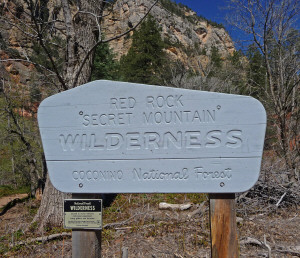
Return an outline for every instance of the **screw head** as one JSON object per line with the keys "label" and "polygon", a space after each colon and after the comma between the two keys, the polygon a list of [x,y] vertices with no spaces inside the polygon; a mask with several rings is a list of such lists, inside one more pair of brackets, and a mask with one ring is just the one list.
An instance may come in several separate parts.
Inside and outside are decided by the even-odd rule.
{"label": "screw head", "polygon": [[221,107],[219,104],[217,107],[218,110],[222,108]]}
{"label": "screw head", "polygon": [[79,115],[83,115],[83,111],[81,111],[80,110]]}
{"label": "screw head", "polygon": [[220,184],[221,187],[225,186],[225,184],[226,183],[222,182]]}
{"label": "screw head", "polygon": [[83,186],[82,182],[81,184],[80,182],[79,187],[82,188]]}

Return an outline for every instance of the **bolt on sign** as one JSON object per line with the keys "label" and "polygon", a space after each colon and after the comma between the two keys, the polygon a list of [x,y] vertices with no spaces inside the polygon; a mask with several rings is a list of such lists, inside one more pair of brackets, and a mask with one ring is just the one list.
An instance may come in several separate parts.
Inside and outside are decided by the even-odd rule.
{"label": "bolt on sign", "polygon": [[156,86],[110,81],[95,81],[52,96],[42,102],[38,111],[38,119],[43,145],[51,182],[59,191],[77,193],[171,193],[182,192],[230,193],[246,191],[255,184],[259,176],[266,125],[266,112],[261,103],[252,97]]}

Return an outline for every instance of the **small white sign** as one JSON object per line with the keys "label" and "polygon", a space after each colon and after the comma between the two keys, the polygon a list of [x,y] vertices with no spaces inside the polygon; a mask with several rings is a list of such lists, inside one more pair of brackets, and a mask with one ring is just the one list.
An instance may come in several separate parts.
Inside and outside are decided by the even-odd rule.
{"label": "small white sign", "polygon": [[102,199],[64,199],[64,228],[75,229],[93,229],[102,230]]}
{"label": "small white sign", "polygon": [[252,97],[147,85],[108,81],[95,81],[50,97],[41,102],[38,112],[38,120],[49,173],[52,184],[60,191],[76,193],[102,193],[205,192],[209,193],[246,191],[254,185],[259,175],[266,125],[266,113],[261,103]]}

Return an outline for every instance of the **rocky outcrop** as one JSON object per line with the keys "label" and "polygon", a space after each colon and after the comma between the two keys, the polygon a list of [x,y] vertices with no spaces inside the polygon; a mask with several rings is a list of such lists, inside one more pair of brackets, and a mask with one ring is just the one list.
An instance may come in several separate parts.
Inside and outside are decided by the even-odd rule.
{"label": "rocky outcrop", "polygon": [[[16,26],[12,26],[9,22],[4,22],[1,19],[0,32],[0,60],[8,60],[4,62],[0,62],[0,71],[1,87],[0,91],[7,87],[13,87],[17,86],[17,89],[26,89],[26,85],[30,84],[30,82],[33,78],[33,74],[36,73],[35,67],[32,63],[24,61],[18,61],[21,59],[27,59],[25,57],[31,52],[32,46],[32,41],[28,40],[21,31]],[[24,11],[23,7],[19,2],[8,1],[6,4],[2,3],[0,6],[0,14],[8,20],[12,21],[15,19],[24,19],[22,14]]]}
{"label": "rocky outcrop", "polygon": [[[218,50],[221,56],[225,57],[232,54],[235,50],[234,45],[229,35],[223,27],[219,26],[215,26],[208,21],[197,16],[195,12],[187,8],[182,7],[181,13],[185,15],[178,15],[166,9],[160,1],[151,11],[151,15],[155,18],[162,30],[161,34],[164,40],[169,43],[170,47],[165,49],[171,58],[180,60],[187,65],[197,70],[199,61],[205,63],[207,59],[205,56],[209,56],[214,45]],[[117,0],[113,8],[113,11],[109,11],[103,25],[105,32],[106,38],[112,37],[136,24],[147,11],[153,1],[145,0]],[[128,52],[131,42],[130,37],[124,37],[115,41],[111,41],[110,46],[114,50],[117,59]]]}
{"label": "rocky outcrop", "polygon": [[[150,14],[156,19],[161,29],[161,34],[167,46],[165,50],[172,60],[180,60],[182,63],[196,71],[200,71],[200,63],[203,68],[209,60],[212,47],[215,46],[219,51],[220,55],[224,58],[233,53],[235,49],[232,40],[224,28],[197,16],[195,12],[187,8],[182,6],[175,12],[169,9],[163,4],[170,0],[160,0],[156,6],[152,9]],[[154,0],[116,0],[112,9],[107,7],[101,27],[106,38],[111,38],[122,33],[138,23],[143,15],[148,11]],[[19,30],[8,23],[3,23],[0,27],[0,51],[1,59],[14,58],[25,58],[32,53],[33,42]],[[9,79],[17,83],[24,85],[28,83],[33,70],[35,69],[30,63],[9,61],[10,62],[0,63],[0,74],[2,78]],[[4,4],[0,5],[1,14],[12,20],[12,14],[26,22],[26,17],[22,8],[22,0],[18,1],[8,1],[6,4],[9,9],[4,9]],[[110,42],[110,47],[113,49],[117,59],[126,54],[131,44],[131,37],[134,32],[129,33],[131,34]],[[49,17],[54,15],[59,21],[64,19],[61,8],[61,3],[57,0],[46,0]],[[5,41],[9,43],[5,48],[2,43]],[[59,33],[59,35],[64,40],[64,33]],[[51,35],[55,35],[56,31],[51,31]],[[73,13],[79,11],[74,9]]]}

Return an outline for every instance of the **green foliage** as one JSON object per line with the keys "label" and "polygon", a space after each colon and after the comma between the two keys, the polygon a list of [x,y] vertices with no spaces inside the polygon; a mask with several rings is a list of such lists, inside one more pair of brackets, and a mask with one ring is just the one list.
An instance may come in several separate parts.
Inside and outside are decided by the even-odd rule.
{"label": "green foliage", "polygon": [[111,241],[115,239],[114,235],[114,231],[111,229],[104,229],[102,230],[101,241],[105,242],[107,241]]}
{"label": "green foliage", "polygon": [[92,80],[99,80],[101,79],[114,80],[118,79],[117,68],[118,70],[118,65],[114,58],[115,55],[109,47],[108,43],[102,43],[96,48],[94,60],[92,69],[92,73],[91,76]]}
{"label": "green foliage", "polygon": [[[53,66],[51,62],[48,57],[48,55],[49,54],[55,62],[57,69],[61,71],[63,69],[64,57],[62,54],[62,51],[58,46],[64,45],[64,40],[58,37],[53,36],[51,40],[47,41],[44,42],[45,46],[47,50],[46,50],[41,46],[39,42],[34,41],[33,44],[31,58],[32,61],[52,71],[53,67]],[[43,72],[43,70],[40,66],[36,66],[36,68],[39,72]],[[46,51],[49,53],[47,54]]]}
{"label": "green foliage", "polygon": [[195,24],[196,24],[199,19],[200,18],[196,15],[190,15],[192,16],[187,16],[185,17],[190,23]]}
{"label": "green foliage", "polygon": [[20,19],[22,14],[23,14],[24,11],[24,7],[21,3],[17,3],[16,7],[15,11],[16,9],[16,16],[19,20]]}
{"label": "green foliage", "polygon": [[[32,168],[29,163],[30,159],[35,158],[36,164],[39,168],[42,167],[41,162],[39,158],[42,152],[41,146],[39,140],[38,134],[38,130],[36,118],[34,116],[30,117],[26,117],[22,115],[24,111],[31,112],[28,104],[29,96],[20,96],[19,92],[15,91],[9,92],[7,89],[6,94],[9,101],[6,101],[4,97],[0,97],[0,110],[7,110],[7,113],[3,113],[0,117],[0,153],[1,157],[0,162],[0,178],[3,183],[13,185],[15,189],[32,184],[36,180],[33,180]],[[22,137],[18,137],[21,133]],[[37,155],[34,158],[33,155]]]}
{"label": "green foliage", "polygon": [[229,54],[225,60],[223,62],[222,69],[224,73],[224,79],[228,78],[228,80],[230,83],[230,89],[229,93],[232,93],[245,95],[249,95],[247,89],[247,60],[243,53],[239,50],[240,51],[234,51],[233,54]]}
{"label": "green foliage", "polygon": [[195,48],[190,46],[186,46],[188,47],[184,47],[183,49],[185,53],[188,57],[193,57],[191,56],[195,55]]}
{"label": "green foliage", "polygon": [[201,17],[209,23],[207,24],[209,24],[214,27],[218,28],[222,28],[225,29],[224,25],[222,23],[218,23],[211,20],[207,19],[203,17]]}
{"label": "green foliage", "polygon": [[218,48],[215,46],[214,45],[211,49],[211,61],[214,65],[217,68],[221,68],[222,66],[222,61],[223,61],[219,52]]}
{"label": "green foliage", "polygon": [[213,69],[209,72],[208,77],[213,77],[217,76],[217,77],[221,75],[221,73],[220,73],[223,63],[223,61],[218,49],[216,46],[213,46],[211,49],[210,59],[211,65]]}
{"label": "green foliage", "polygon": [[234,51],[233,55],[230,55],[228,59],[233,66],[237,68],[239,68],[241,65],[241,60],[243,57],[243,55],[241,51],[240,50],[238,51]]}
{"label": "green foliage", "polygon": [[24,232],[20,229],[18,230],[13,233],[14,239],[18,239],[24,235]]}
{"label": "green foliage", "polygon": [[20,58],[20,55],[19,51],[13,48],[8,47],[8,44],[3,37],[1,33],[0,34],[0,49],[5,51],[5,53],[7,53],[10,58],[16,58],[14,59]]}
{"label": "green foliage", "polygon": [[185,17],[185,13],[184,8],[190,10],[189,8],[181,3],[177,4],[174,2],[170,0],[160,0],[161,5],[170,12],[176,15],[181,17]]}
{"label": "green foliage", "polygon": [[176,42],[172,42],[169,36],[165,36],[163,40],[164,46],[164,48],[172,47],[183,48],[184,46],[177,38],[177,41]]}
{"label": "green foliage", "polygon": [[265,90],[266,76],[266,69],[264,60],[262,55],[258,49],[253,45],[250,45],[248,48],[247,53],[246,53],[249,63],[247,74],[249,89],[249,94],[254,97],[261,99],[263,98],[265,93],[264,88]]}
{"label": "green foliage", "polygon": [[4,39],[0,31],[0,49],[4,50],[5,49],[7,48],[7,44]]}
{"label": "green foliage", "polygon": [[36,221],[32,223],[31,223],[29,227],[29,231],[30,233],[34,233],[38,228],[38,222]]}
{"label": "green foliage", "polygon": [[21,58],[21,56],[18,50],[17,50],[13,48],[6,48],[5,52],[7,53],[10,58],[16,59]]}
{"label": "green foliage", "polygon": [[170,12],[182,18],[184,18],[186,19],[193,24],[195,24],[200,20],[205,21],[209,24],[214,27],[221,28],[225,28],[223,24],[220,24],[210,20],[201,15],[200,16],[196,15],[192,15],[186,16],[185,13],[187,11],[192,11],[190,8],[185,5],[181,3],[178,4],[171,0],[160,0],[161,5]]}
{"label": "green foliage", "polygon": [[186,30],[186,35],[190,38],[192,38],[192,30],[188,27]]}
{"label": "green foliage", "polygon": [[30,188],[27,186],[23,186],[19,188],[15,189],[13,186],[7,185],[2,185],[4,186],[0,186],[0,198],[2,197],[11,195],[16,194],[28,193],[30,192]]}
{"label": "green foliage", "polygon": [[47,6],[49,0],[39,0],[35,5],[33,8],[34,8],[34,13],[35,17],[44,22],[46,23],[40,23],[46,25],[48,21],[49,15],[49,10]]}
{"label": "green foliage", "polygon": [[36,85],[32,85],[30,88],[30,101],[33,103],[41,102],[42,94],[40,88]]}
{"label": "green foliage", "polygon": [[161,30],[158,26],[154,18],[150,16],[142,23],[140,29],[133,34],[132,40],[132,44],[127,54],[121,58],[120,63],[120,72],[122,80],[131,82],[135,82],[153,84],[160,84],[159,74],[160,70],[163,65],[164,59],[165,54],[163,50],[165,44],[164,43],[161,38],[160,32]]}
{"label": "green foliage", "polygon": [[205,55],[206,56],[207,55],[207,51],[205,47],[203,47],[200,52],[200,55]]}

